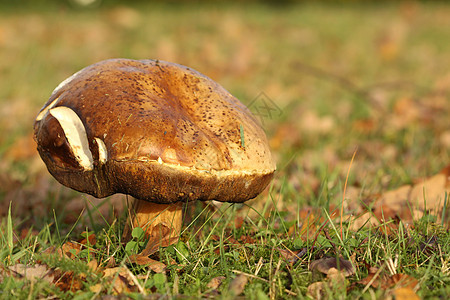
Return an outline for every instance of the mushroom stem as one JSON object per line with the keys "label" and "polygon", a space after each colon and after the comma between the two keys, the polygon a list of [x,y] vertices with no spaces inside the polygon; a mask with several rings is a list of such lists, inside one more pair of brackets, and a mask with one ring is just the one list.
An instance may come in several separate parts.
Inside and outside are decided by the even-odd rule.
{"label": "mushroom stem", "polygon": [[130,220],[128,221],[124,231],[124,239],[128,241],[131,237],[131,230],[136,227],[141,227],[149,240],[160,242],[161,246],[167,246],[177,241],[181,232],[182,222],[182,204],[181,202],[170,204],[157,204],[137,199],[134,198],[133,209],[130,213]]}

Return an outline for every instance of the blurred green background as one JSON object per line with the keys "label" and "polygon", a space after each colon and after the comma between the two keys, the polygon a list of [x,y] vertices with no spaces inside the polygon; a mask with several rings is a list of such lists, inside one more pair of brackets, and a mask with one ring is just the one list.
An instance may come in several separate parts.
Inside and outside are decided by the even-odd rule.
{"label": "blurred green background", "polygon": [[[450,7],[443,2],[388,1],[282,1],[282,5],[275,1],[99,1],[83,7],[83,1],[61,1],[0,1],[0,145],[0,200],[3,214],[11,199],[18,205],[30,202],[30,195],[46,202],[57,183],[50,178],[36,153],[32,133],[34,118],[59,82],[84,67],[100,60],[117,57],[166,60],[192,67],[221,84],[260,117],[278,162],[278,179],[288,182],[291,190],[285,198],[286,203],[301,196],[307,203],[325,178],[332,181],[345,176],[352,153],[358,146],[357,165],[351,174],[351,183],[365,187],[368,193],[378,192],[437,172],[449,162],[450,137],[448,116],[450,112],[448,94],[450,87]],[[268,115],[268,111],[258,111],[262,94],[276,113]]]}

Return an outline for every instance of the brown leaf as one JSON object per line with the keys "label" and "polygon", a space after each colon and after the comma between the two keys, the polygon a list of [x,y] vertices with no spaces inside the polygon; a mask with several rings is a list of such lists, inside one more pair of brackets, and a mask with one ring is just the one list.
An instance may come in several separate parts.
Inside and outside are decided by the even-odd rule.
{"label": "brown leaf", "polygon": [[309,285],[307,291],[307,295],[315,299],[324,299],[329,298],[330,295],[327,295],[327,290],[340,290],[346,288],[345,274],[345,270],[341,271],[335,268],[331,268],[327,270],[327,281],[322,281],[313,283]]}
{"label": "brown leaf", "polygon": [[376,217],[374,217],[372,213],[368,212],[366,212],[359,216],[351,216],[349,228],[352,231],[357,231],[363,227],[364,226],[377,226],[380,224]]}
{"label": "brown leaf", "polygon": [[292,237],[292,235],[299,236],[306,239],[305,234],[312,235],[316,232],[317,228],[317,224],[323,221],[323,218],[320,217],[320,211],[317,209],[309,207],[301,209],[298,213],[298,218],[300,221],[300,223],[296,223],[290,227],[288,232]]}
{"label": "brown leaf", "polygon": [[231,294],[236,296],[241,294],[243,291],[248,281],[248,277],[242,274],[239,274],[232,280],[229,286],[229,291]]}
{"label": "brown leaf", "polygon": [[147,256],[140,254],[134,254],[129,257],[130,261],[139,265],[143,266],[147,266],[153,271],[156,273],[163,273],[166,269],[166,265],[163,263],[152,259]]}
{"label": "brown leaf", "polygon": [[235,219],[234,223],[235,227],[235,229],[240,229],[242,226],[244,222],[244,218],[241,216],[237,216]]}
{"label": "brown leaf", "polygon": [[256,242],[254,238],[252,236],[248,235],[243,235],[238,239],[244,244],[255,244]]}
{"label": "brown leaf", "polygon": [[[357,283],[364,285],[368,285],[372,280],[376,274],[374,273],[369,273],[366,277],[358,281]],[[380,284],[379,280],[380,280],[378,276],[377,278],[375,278],[371,284],[372,287],[377,288],[378,288]]]}
{"label": "brown leaf", "polygon": [[65,273],[59,272],[58,274],[53,281],[55,285],[63,291],[70,291],[74,292],[80,290],[83,286],[83,282],[79,276],[74,275],[74,272],[70,271],[68,272],[63,272]]}
{"label": "brown leaf", "polygon": [[410,200],[414,207],[417,207],[416,203],[421,210],[425,209],[425,204],[427,210],[431,210],[435,215],[439,212],[444,203],[445,192],[450,193],[450,186],[448,186],[448,174],[440,173],[435,175],[420,183],[414,185],[411,191],[410,196]]}
{"label": "brown leaf", "polygon": [[53,282],[54,277],[53,270],[51,270],[48,266],[39,264],[32,266],[21,264],[17,264],[12,266],[11,267],[10,265],[9,270],[14,272],[15,274],[25,278],[31,281],[42,280],[46,281],[50,283]]}
{"label": "brown leaf", "polygon": [[301,250],[293,250],[277,248],[275,249],[278,250],[282,257],[290,263],[293,264],[298,261],[299,258],[300,260],[299,254],[303,251]]}
{"label": "brown leaf", "polygon": [[325,298],[325,287],[324,287],[326,283],[324,282],[315,282],[311,284],[310,284],[307,289],[307,295],[312,298],[316,300],[320,300]]}
{"label": "brown leaf", "polygon": [[[413,289],[418,285],[418,280],[412,277],[405,274],[395,274],[391,276],[387,276],[383,274],[379,274],[377,278],[371,283],[371,286],[375,288],[380,288],[385,290],[396,286],[396,288],[406,288]],[[364,285],[370,284],[368,283],[373,279],[376,274],[377,270],[369,271],[368,276],[357,282]]]}
{"label": "brown leaf", "polygon": [[234,237],[230,236],[228,237],[223,241],[229,244],[239,245],[240,244]]}
{"label": "brown leaf", "polygon": [[178,242],[179,241],[179,237],[178,235],[174,237],[170,235],[171,230],[167,226],[161,225],[162,235],[167,237],[162,239],[158,237],[149,237],[146,247],[141,253],[144,256],[149,256],[153,254],[160,249],[158,248],[161,247],[167,247]]}
{"label": "brown leaf", "polygon": [[61,249],[57,249],[61,251],[60,253],[61,255],[71,259],[75,258],[80,253],[81,249],[81,244],[69,241],[62,245]]}
{"label": "brown leaf", "polygon": [[133,279],[131,278],[129,270],[124,267],[116,267],[114,268],[108,268],[103,271],[104,278],[111,282],[110,283],[113,288],[113,292],[115,295],[132,292],[138,291],[134,284]]}
{"label": "brown leaf", "polygon": [[439,173],[413,185],[405,185],[393,190],[386,192],[377,198],[373,213],[381,223],[388,220],[398,218],[405,222],[410,222],[415,218],[419,218],[425,213],[425,209],[430,213],[440,217],[444,202],[445,193],[450,194],[450,187],[449,172],[450,166],[448,166]]}
{"label": "brown leaf", "polygon": [[21,239],[25,239],[28,235],[35,237],[38,236],[39,232],[37,230],[30,228],[24,228],[21,230],[20,237]]}
{"label": "brown leaf", "polygon": [[396,287],[406,287],[404,288],[414,289],[418,284],[419,283],[418,280],[413,277],[410,276],[405,274],[395,274],[391,276],[391,278]]}
{"label": "brown leaf", "polygon": [[373,119],[361,119],[353,122],[353,128],[364,134],[368,134],[374,131],[377,127],[376,121]]}
{"label": "brown leaf", "polygon": [[98,261],[96,259],[92,259],[88,262],[88,266],[91,271],[92,272],[96,272],[98,270],[99,266]]}
{"label": "brown leaf", "polygon": [[393,291],[393,294],[396,300],[420,300],[420,296],[419,298],[416,293],[410,288],[404,287],[400,288],[398,288]]}
{"label": "brown leaf", "polygon": [[94,293],[98,293],[97,294],[101,292],[103,288],[103,285],[99,283],[98,284],[92,285],[89,286],[89,290]]}
{"label": "brown leaf", "polygon": [[[93,233],[86,238],[80,240],[79,243],[83,245],[85,245],[90,244],[88,245],[92,246],[96,244],[96,235]],[[86,233],[87,232],[83,232],[82,235],[85,235]]]}
{"label": "brown leaf", "polygon": [[282,147],[290,147],[295,146],[300,144],[301,140],[301,134],[294,134],[300,132],[291,122],[287,122],[277,126],[277,130],[269,142],[272,149],[278,150]]}
{"label": "brown leaf", "polygon": [[213,289],[217,289],[222,283],[222,282],[227,278],[223,276],[219,276],[211,279],[209,283],[207,285],[208,288]]}
{"label": "brown leaf", "polygon": [[406,185],[398,188],[394,190],[386,192],[382,195],[378,201],[378,205],[374,208],[374,215],[382,222],[385,220],[389,220],[390,218],[394,218],[397,213],[405,207],[403,206],[409,207],[406,204],[408,200],[411,189],[411,185]]}

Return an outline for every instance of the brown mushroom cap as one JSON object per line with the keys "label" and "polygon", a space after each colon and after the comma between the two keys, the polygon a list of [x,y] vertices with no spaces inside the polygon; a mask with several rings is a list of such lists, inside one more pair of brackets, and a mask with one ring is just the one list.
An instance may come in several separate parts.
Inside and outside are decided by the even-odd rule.
{"label": "brown mushroom cap", "polygon": [[255,197],[268,185],[276,168],[264,132],[249,110],[222,87],[207,77],[189,68],[177,64],[154,60],[111,59],[88,66],[64,81],[56,88],[36,119],[34,130],[39,152],[49,171],[60,183],[79,191],[102,197],[117,193],[129,194],[139,199],[160,203],[197,200],[214,200],[232,202],[242,202]]}

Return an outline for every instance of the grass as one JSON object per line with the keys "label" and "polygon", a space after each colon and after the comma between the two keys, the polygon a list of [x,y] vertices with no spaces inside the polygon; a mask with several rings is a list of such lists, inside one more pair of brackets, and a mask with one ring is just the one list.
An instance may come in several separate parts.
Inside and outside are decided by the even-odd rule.
{"label": "grass", "polygon": [[[324,286],[329,298],[369,299],[396,296],[396,287],[391,283],[393,273],[410,276],[418,282],[415,292],[422,298],[444,298],[449,294],[450,272],[447,198],[443,195],[440,211],[410,218],[402,217],[390,219],[379,225],[360,224],[352,217],[376,208],[372,197],[437,173],[450,162],[448,117],[450,110],[448,95],[450,84],[448,71],[450,44],[445,37],[450,35],[449,7],[441,3],[408,3],[399,4],[300,4],[277,7],[255,3],[245,7],[221,3],[220,8],[206,4],[173,5],[136,3],[130,6],[107,5],[93,10],[75,9],[56,3],[13,10],[10,6],[0,9],[0,88],[0,132],[9,133],[0,135],[0,284],[0,298],[90,298],[122,292],[132,298],[149,295],[232,298],[237,292],[250,299],[306,298],[309,285],[326,280],[323,275],[309,269],[309,264],[316,259],[340,256],[352,262],[357,272],[342,283]],[[188,65],[218,81],[247,105],[253,105],[262,91],[278,114],[260,116],[277,160],[278,170],[270,189],[247,204],[215,207],[211,204],[196,203],[188,206],[182,236],[177,244],[159,250],[150,257],[167,265],[166,273],[156,273],[147,267],[131,262],[131,257],[147,246],[136,231],[132,245],[121,243],[126,197],[97,200],[66,189],[52,179],[38,157],[31,136],[34,117],[59,82],[84,66],[109,57],[156,58]],[[40,279],[24,278],[13,271],[20,264],[26,266],[27,274],[38,274]],[[377,267],[376,287],[360,282],[370,274]],[[208,285],[214,278],[222,283]],[[244,277],[248,282],[240,289]]]}
{"label": "grass", "polygon": [[[281,224],[283,212],[272,212],[268,218],[248,220],[238,229],[233,223],[240,210],[233,205],[222,214],[205,210],[197,221],[190,224],[177,244],[161,249],[154,257],[169,265],[165,274],[151,272],[146,268],[129,262],[126,246],[120,243],[121,226],[113,226],[94,233],[97,240],[93,245],[85,244],[85,248],[70,259],[58,256],[56,252],[42,254],[40,250],[62,245],[67,239],[55,237],[54,229],[45,228],[35,235],[29,235],[16,242],[12,252],[2,252],[3,269],[17,261],[32,266],[37,262],[61,273],[70,273],[72,282],[64,282],[68,278],[60,277],[62,284],[58,287],[38,281],[38,285],[11,276],[4,278],[0,285],[3,291],[9,290],[12,297],[42,297],[49,296],[90,298],[97,294],[89,289],[98,284],[103,286],[102,292],[114,293],[113,284],[98,273],[88,270],[89,262],[95,257],[99,265],[104,266],[113,258],[118,266],[126,266],[135,276],[142,275],[137,281],[149,294],[156,293],[172,296],[187,295],[198,297],[207,297],[219,294],[227,295],[232,279],[242,273],[250,279],[243,292],[249,298],[260,298],[264,295],[276,298],[296,298],[304,296],[309,283],[321,279],[321,275],[310,273],[307,262],[317,257],[341,255],[347,258],[352,257],[357,268],[357,274],[343,286],[330,290],[330,297],[368,298],[370,293],[361,294],[364,286],[355,283],[368,274],[364,263],[374,266],[383,266],[390,258],[398,261],[393,271],[420,279],[421,288],[418,294],[422,297],[437,297],[447,294],[449,277],[442,270],[444,260],[448,262],[449,236],[447,231],[425,218],[416,221],[414,228],[406,228],[401,225],[398,232],[386,235],[380,230],[362,228],[355,232],[345,230],[343,240],[335,223],[324,228],[327,232],[326,236],[322,234],[313,243],[313,237],[295,238],[289,235]],[[216,291],[206,286],[214,277],[225,276],[221,286]],[[297,258],[293,256],[287,258],[279,253],[286,253],[287,249],[295,253],[303,253]],[[140,293],[135,288],[133,293],[129,292],[128,296],[137,297]],[[7,248],[6,238],[2,238],[2,249]],[[390,291],[374,290],[380,296]],[[242,241],[250,236],[252,240],[249,244]],[[62,293],[61,286],[69,290]],[[83,237],[72,234],[75,239]],[[112,253],[107,253],[106,249],[111,249]],[[146,247],[143,243],[140,250]],[[324,209],[323,215],[328,215]]]}

